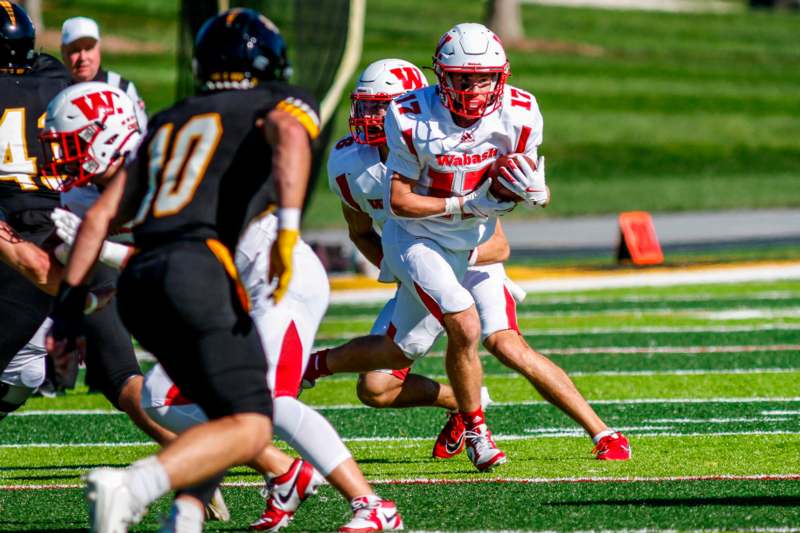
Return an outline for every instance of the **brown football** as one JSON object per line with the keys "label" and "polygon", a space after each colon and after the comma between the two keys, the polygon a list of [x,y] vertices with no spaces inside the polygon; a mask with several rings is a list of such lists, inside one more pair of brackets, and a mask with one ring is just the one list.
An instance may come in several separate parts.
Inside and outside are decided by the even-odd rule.
{"label": "brown football", "polygon": [[522,198],[503,186],[501,182],[495,179],[499,175],[501,167],[508,165],[511,156],[524,156],[534,171],[537,167],[536,161],[524,154],[505,154],[496,159],[489,171],[489,176],[492,181],[490,187],[490,191],[495,198],[505,201],[521,202]]}

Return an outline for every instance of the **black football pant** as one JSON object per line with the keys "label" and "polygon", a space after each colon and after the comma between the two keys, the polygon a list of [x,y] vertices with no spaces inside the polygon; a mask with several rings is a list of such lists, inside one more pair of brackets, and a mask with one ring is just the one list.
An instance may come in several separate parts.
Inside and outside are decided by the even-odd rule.
{"label": "black football pant", "polygon": [[226,258],[218,259],[204,241],[179,241],[144,251],[133,256],[120,278],[117,292],[120,316],[128,329],[144,348],[153,353],[184,395],[201,406],[210,420],[237,413],[258,413],[271,416],[272,402],[266,383],[266,361],[256,328],[237,296],[236,287],[223,266],[224,261],[232,264],[229,252]]}
{"label": "black football pant", "polygon": [[[86,358],[86,382],[90,387],[98,390],[119,410],[119,395],[125,383],[132,377],[142,375],[135,353],[131,337],[118,314],[117,301],[116,296],[106,306],[83,318],[83,331],[87,341]],[[97,264],[89,284],[92,290],[112,287],[116,285],[120,273],[105,265]]]}

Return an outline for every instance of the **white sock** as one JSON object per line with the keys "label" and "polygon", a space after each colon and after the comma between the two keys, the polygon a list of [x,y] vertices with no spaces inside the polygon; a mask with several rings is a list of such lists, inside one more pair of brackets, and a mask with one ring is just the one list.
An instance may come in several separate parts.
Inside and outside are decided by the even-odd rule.
{"label": "white sock", "polygon": [[128,486],[133,498],[140,503],[142,507],[147,507],[154,501],[171,490],[169,478],[163,467],[155,456],[151,456],[134,463],[129,468],[129,479]]}
{"label": "white sock", "polygon": [[592,436],[592,441],[595,445],[603,438],[607,436],[615,434],[616,432],[615,430],[608,428],[607,429],[600,432],[593,437]]}
{"label": "white sock", "polygon": [[359,507],[361,507],[361,501],[365,501],[369,505],[373,504],[373,503],[382,501],[381,497],[375,494],[367,494],[369,495],[360,496],[352,498],[350,502],[351,507],[354,511]]}
{"label": "white sock", "polygon": [[[203,526],[205,515],[205,510],[195,503],[180,498],[173,501],[173,507],[176,512],[176,516],[175,520],[176,530],[182,533],[202,533]],[[180,526],[178,528],[178,522],[180,522]]]}

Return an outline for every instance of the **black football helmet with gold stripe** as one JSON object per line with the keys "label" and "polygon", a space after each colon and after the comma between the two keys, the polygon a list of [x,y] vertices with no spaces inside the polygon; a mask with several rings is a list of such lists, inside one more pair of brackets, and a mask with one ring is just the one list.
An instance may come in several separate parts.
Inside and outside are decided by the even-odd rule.
{"label": "black football helmet with gold stripe", "polygon": [[15,74],[21,74],[31,69],[35,58],[34,46],[35,40],[35,29],[26,11],[20,6],[9,1],[0,1],[0,72],[9,72]]}
{"label": "black football helmet with gold stripe", "polygon": [[195,75],[204,90],[248,89],[255,86],[261,81],[288,81],[291,74],[291,68],[288,60],[286,43],[274,23],[257,11],[246,8],[234,8],[207,20],[198,32],[195,42],[193,65]]}

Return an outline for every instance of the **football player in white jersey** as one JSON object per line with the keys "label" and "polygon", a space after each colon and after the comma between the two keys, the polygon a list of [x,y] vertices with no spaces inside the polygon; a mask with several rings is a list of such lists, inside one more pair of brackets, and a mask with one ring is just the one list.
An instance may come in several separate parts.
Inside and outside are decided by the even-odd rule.
{"label": "football player in white jersey", "polygon": [[[278,434],[310,461],[294,460],[273,446],[268,446],[252,466],[271,478],[266,510],[251,527],[259,530],[276,531],[288,525],[301,501],[315,492],[321,480],[314,466],[349,500],[354,513],[353,519],[342,530],[374,531],[401,528],[403,523],[393,503],[376,496],[336,432],[322,416],[296,399],[299,383],[318,326],[327,307],[329,290],[326,273],[313,251],[302,241],[293,248],[293,265],[305,275],[293,277],[286,294],[278,304],[273,296],[274,285],[268,286],[269,254],[278,232],[278,218],[270,214],[253,223],[239,241],[236,255],[239,272],[253,304],[251,315],[259,327],[268,360],[268,384],[274,396],[274,425]],[[69,193],[64,195],[67,205],[81,213],[94,203],[96,190],[82,186],[94,179],[100,179],[112,165],[112,160],[95,152],[107,147],[106,137],[122,141],[126,130],[113,114],[106,116],[104,134],[95,136],[83,149],[93,154],[92,165],[75,166],[73,161],[63,156],[79,132],[85,130],[71,122],[78,114],[68,112],[68,106],[53,105],[43,139],[45,143],[58,143],[51,155],[51,176],[74,171],[68,178]],[[182,397],[162,368],[158,365],[147,375],[141,397],[141,404],[152,419],[171,432],[169,438],[208,420],[201,408]],[[199,516],[186,511],[200,502],[207,504],[213,498],[210,510],[217,513],[216,518],[227,519],[228,513],[221,496],[215,492],[217,480],[181,492],[169,520],[199,520]],[[58,210],[54,216],[58,234],[68,246],[74,242],[81,223],[79,216],[65,210]],[[100,262],[121,269],[133,251],[131,246],[105,241],[100,254]],[[112,91],[117,101],[127,97],[118,90],[99,83],[87,83],[70,87],[55,103],[73,101],[98,91]],[[122,150],[122,144],[111,144],[109,155]]]}
{"label": "football player in white jersey", "polygon": [[[407,91],[427,86],[427,81],[419,68],[402,59],[383,59],[370,64],[362,73],[351,95],[352,102],[350,124],[351,134],[337,142],[328,162],[329,186],[342,200],[342,210],[350,228],[350,236],[361,252],[376,266],[380,267],[382,255],[380,232],[386,217],[383,201],[383,191],[387,172],[385,162],[388,152],[383,126],[383,118],[390,101]],[[457,408],[452,388],[417,374],[410,374],[408,366],[397,370],[384,369],[361,374],[357,391],[359,397],[365,404],[380,407],[437,406],[452,410]],[[384,307],[371,330],[374,351],[385,351],[382,345],[396,301],[394,297]],[[496,262],[504,260],[509,255],[507,242],[498,227],[498,237],[481,245],[480,254],[483,262]],[[420,327],[420,335],[437,337],[442,327],[431,315]],[[334,351],[331,358],[334,364],[352,357],[349,352]],[[357,342],[361,349],[353,355],[352,364],[359,364],[359,353],[368,354],[369,344]],[[314,368],[325,363],[327,351],[314,354]],[[384,268],[384,281],[393,282],[395,278]],[[307,386],[315,377],[314,370],[310,369],[306,377]],[[375,356],[364,360],[370,368],[374,368]],[[340,366],[334,366],[337,372],[343,371]],[[390,351],[398,351],[392,343]]]}
{"label": "football player in white jersey", "polygon": [[[531,348],[519,333],[516,318],[516,303],[511,295],[519,294],[519,288],[507,279],[502,263],[509,255],[508,244],[498,222],[496,236],[479,246],[470,256],[470,263],[486,266],[469,266],[463,283],[475,300],[481,322],[481,336],[484,346],[502,362],[525,376],[544,398],[560,408],[584,428],[597,446],[594,451],[599,459],[625,459],[630,455],[626,439],[617,439],[585,400],[564,371],[547,358]],[[388,152],[382,126],[386,107],[392,97],[396,97],[404,80],[424,78],[415,66],[401,60],[376,61],[363,72],[351,97],[351,135],[339,140],[328,162],[330,187],[340,198],[352,241],[378,267],[381,261],[380,232],[386,217],[382,199],[382,186],[387,174],[385,163]],[[455,401],[451,388],[419,375],[412,374],[406,369],[370,371],[360,376],[357,392],[363,403],[376,407],[438,406],[453,410]],[[371,336],[355,340],[342,346],[313,354],[311,369],[321,366],[333,373],[371,368],[379,361],[394,359],[410,363],[385,336],[395,303],[393,298],[382,310],[371,331]],[[434,447],[433,457],[451,458],[463,449],[464,426],[459,415],[452,412]],[[420,323],[416,335],[436,339],[443,329],[432,317]],[[323,374],[311,371],[305,376],[309,382]],[[401,73],[418,71],[416,76]],[[360,105],[364,101],[370,102],[370,106]]]}

